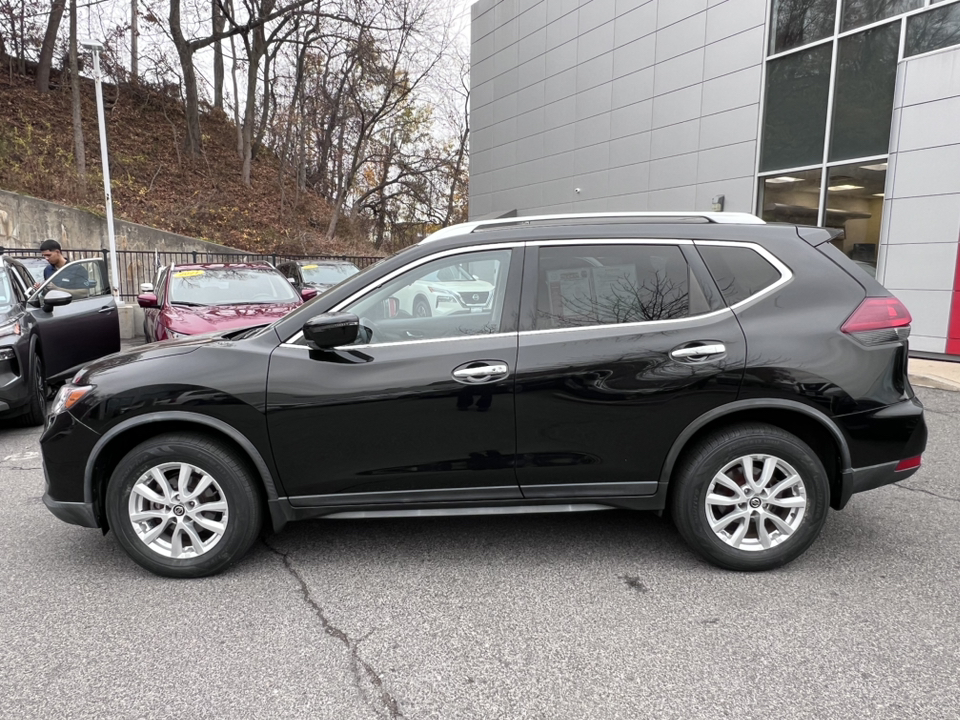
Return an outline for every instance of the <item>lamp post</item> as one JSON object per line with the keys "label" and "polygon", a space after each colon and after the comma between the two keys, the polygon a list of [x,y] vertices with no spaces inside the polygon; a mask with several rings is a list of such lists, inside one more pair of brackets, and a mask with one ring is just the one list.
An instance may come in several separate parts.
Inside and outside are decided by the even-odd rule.
{"label": "lamp post", "polygon": [[85,42],[81,45],[90,50],[92,54],[98,116],[101,155],[107,223],[108,243],[110,258],[111,286],[114,297],[120,302],[119,291],[120,282],[117,255],[112,206],[111,183],[109,169],[106,129],[103,101],[101,68],[100,67],[100,52],[104,47],[98,42]]}

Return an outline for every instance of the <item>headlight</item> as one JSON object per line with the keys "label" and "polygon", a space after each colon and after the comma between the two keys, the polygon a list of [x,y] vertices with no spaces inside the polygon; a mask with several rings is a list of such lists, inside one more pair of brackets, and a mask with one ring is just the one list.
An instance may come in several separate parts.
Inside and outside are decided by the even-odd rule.
{"label": "headlight", "polygon": [[55,398],[50,414],[54,416],[70,409],[95,387],[91,385],[83,386],[75,386],[71,384],[65,384],[58,392]]}
{"label": "headlight", "polygon": [[15,322],[0,325],[0,337],[10,336],[11,335],[21,335],[21,327],[19,321],[13,321]]}

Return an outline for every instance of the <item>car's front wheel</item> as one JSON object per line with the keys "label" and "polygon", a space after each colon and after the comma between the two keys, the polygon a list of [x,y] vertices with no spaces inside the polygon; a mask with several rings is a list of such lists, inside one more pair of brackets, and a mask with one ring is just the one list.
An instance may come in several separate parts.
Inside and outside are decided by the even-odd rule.
{"label": "car's front wheel", "polygon": [[124,550],[141,566],[159,575],[183,578],[208,576],[219,572],[243,557],[258,536],[263,520],[263,512],[257,484],[250,471],[231,449],[202,435],[170,433],[143,442],[128,453],[117,466],[108,485],[105,504],[109,523]]}
{"label": "car's front wheel", "polygon": [[808,445],[795,436],[772,425],[752,423],[725,428],[705,438],[687,452],[678,468],[673,489],[671,508],[678,530],[691,547],[709,561],[723,568],[742,571],[759,571],[780,567],[801,555],[816,539],[825,521],[829,502],[829,482],[821,461]]}

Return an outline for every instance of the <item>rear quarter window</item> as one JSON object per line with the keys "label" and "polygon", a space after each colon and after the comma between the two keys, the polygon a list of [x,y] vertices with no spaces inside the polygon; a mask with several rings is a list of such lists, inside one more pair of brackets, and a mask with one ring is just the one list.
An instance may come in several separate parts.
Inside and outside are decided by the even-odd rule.
{"label": "rear quarter window", "polygon": [[781,279],[781,273],[769,262],[753,249],[742,247],[698,245],[697,248],[702,257],[728,306],[738,303],[760,292]]}

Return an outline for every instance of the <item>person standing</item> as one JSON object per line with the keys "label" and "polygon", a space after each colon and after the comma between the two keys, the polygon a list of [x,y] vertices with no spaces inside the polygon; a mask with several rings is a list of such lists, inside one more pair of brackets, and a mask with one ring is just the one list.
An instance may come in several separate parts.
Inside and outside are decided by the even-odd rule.
{"label": "person standing", "polygon": [[[44,269],[43,277],[45,281],[58,270],[64,266],[68,261],[62,250],[60,243],[53,239],[47,239],[40,244],[40,249],[41,255],[49,264]],[[38,282],[34,286],[36,289],[42,282]]]}

